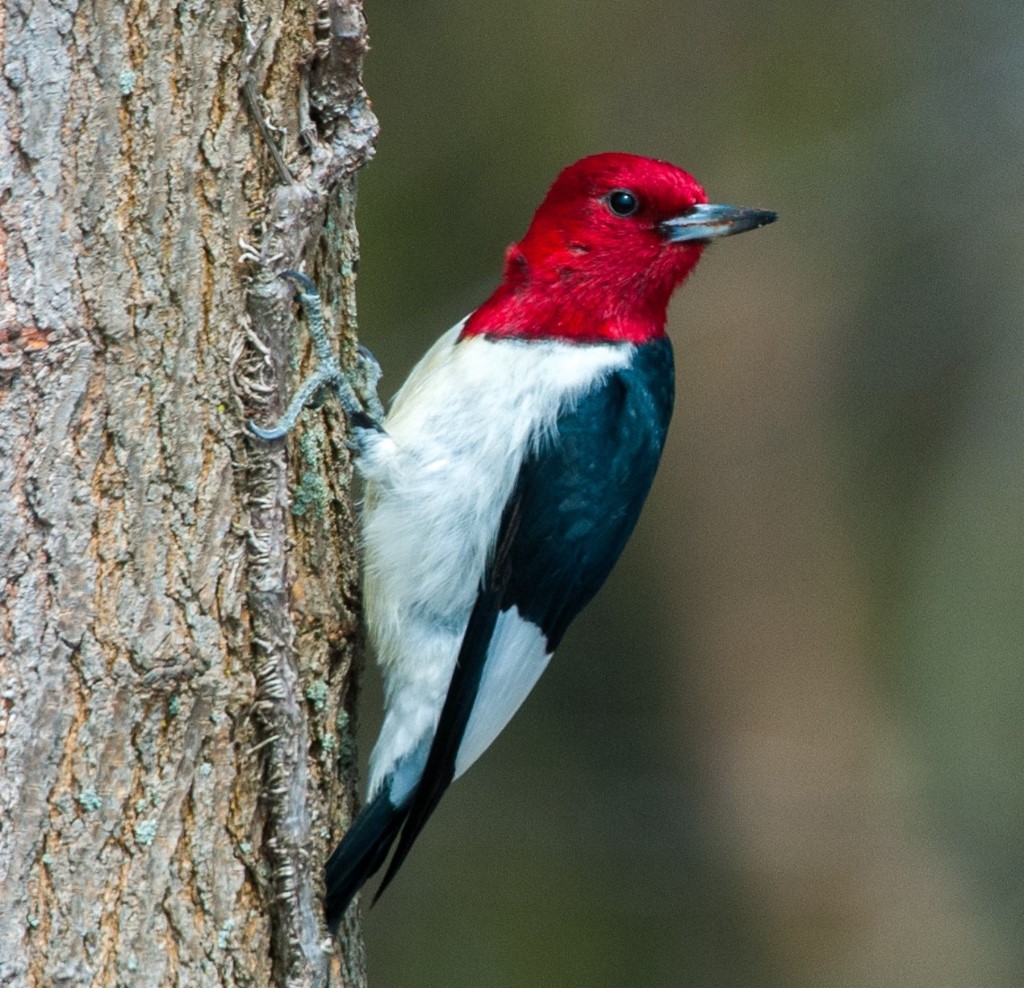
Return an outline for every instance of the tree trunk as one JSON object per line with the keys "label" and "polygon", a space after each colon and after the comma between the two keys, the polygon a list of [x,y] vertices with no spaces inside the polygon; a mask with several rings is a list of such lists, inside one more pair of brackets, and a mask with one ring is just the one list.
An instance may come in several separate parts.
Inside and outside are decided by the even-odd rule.
{"label": "tree trunk", "polygon": [[247,436],[244,420],[272,421],[295,382],[305,341],[296,328],[290,289],[275,273],[305,263],[340,318],[343,358],[354,335],[354,172],[371,155],[376,126],[359,78],[366,39],[360,0],[144,3],[127,6],[105,0],[7,0],[0,24],[4,85],[0,85],[0,760],[0,985],[325,985],[333,955],[336,985],[364,985],[360,932],[352,919],[339,946],[327,936],[321,921],[321,865],[336,825],[351,811],[355,777],[350,712],[358,623],[352,504],[342,422],[309,416],[287,443],[266,444]]}

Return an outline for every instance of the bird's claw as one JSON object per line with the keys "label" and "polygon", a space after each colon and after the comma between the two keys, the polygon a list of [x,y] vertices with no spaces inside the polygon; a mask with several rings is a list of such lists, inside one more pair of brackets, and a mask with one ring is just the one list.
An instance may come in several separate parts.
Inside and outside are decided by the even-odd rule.
{"label": "bird's claw", "polygon": [[319,301],[319,294],[314,282],[306,275],[300,272],[290,269],[279,273],[280,278],[291,282],[298,286],[303,291],[301,293]]}
{"label": "bird's claw", "polygon": [[289,430],[290,425],[280,425],[265,429],[257,426],[253,420],[249,419],[246,424],[250,432],[258,438],[268,442],[283,438]]}
{"label": "bird's claw", "polygon": [[379,364],[368,349],[359,344],[355,367],[346,375],[331,348],[325,327],[320,296],[313,281],[307,275],[289,269],[281,273],[280,277],[294,284],[306,317],[307,329],[314,345],[317,368],[302,384],[277,424],[268,428],[260,427],[250,420],[247,426],[261,440],[272,441],[284,437],[294,426],[305,407],[318,407],[323,402],[325,393],[329,388],[335,394],[349,423],[360,428],[372,428],[382,432],[383,408],[375,390],[381,376]]}

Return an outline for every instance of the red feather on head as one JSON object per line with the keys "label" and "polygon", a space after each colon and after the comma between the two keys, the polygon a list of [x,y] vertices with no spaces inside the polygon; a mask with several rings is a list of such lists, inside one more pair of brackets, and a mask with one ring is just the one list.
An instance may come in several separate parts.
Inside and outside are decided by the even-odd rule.
{"label": "red feather on head", "polygon": [[[623,153],[605,153],[582,159],[560,172],[537,211],[522,241],[507,248],[503,283],[467,321],[461,336],[481,335],[588,342],[622,342],[641,343],[663,335],[668,303],[672,294],[697,263],[705,245],[700,241],[673,243],[665,238],[659,225],[708,200],[703,188],[691,175],[671,163]],[[636,209],[625,216],[612,209],[612,193],[628,192],[634,197]]]}

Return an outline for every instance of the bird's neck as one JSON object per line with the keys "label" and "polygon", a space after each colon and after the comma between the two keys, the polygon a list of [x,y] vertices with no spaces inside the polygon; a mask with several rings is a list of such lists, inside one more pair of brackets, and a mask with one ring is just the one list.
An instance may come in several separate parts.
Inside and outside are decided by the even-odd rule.
{"label": "bird's neck", "polygon": [[555,339],[575,343],[643,343],[665,336],[665,322],[672,294],[699,260],[702,244],[679,250],[655,243],[628,252],[603,250],[563,234],[531,230],[520,244],[513,244],[505,254],[505,275],[499,288],[467,320],[462,336],[488,336],[529,340]]}
{"label": "bird's neck", "polygon": [[508,251],[504,280],[494,293],[468,318],[461,336],[486,336],[530,340],[553,339],[577,343],[643,343],[664,336],[667,307],[675,283],[652,282],[641,273],[632,275],[619,269],[606,270],[575,255],[548,257],[543,264],[530,264],[519,249],[514,247]]}

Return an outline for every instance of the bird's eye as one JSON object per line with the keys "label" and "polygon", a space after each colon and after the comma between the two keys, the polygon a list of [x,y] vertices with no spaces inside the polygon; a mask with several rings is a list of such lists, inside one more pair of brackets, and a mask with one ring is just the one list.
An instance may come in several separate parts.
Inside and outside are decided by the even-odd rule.
{"label": "bird's eye", "polygon": [[639,207],[639,203],[637,198],[632,192],[622,189],[611,191],[607,198],[607,202],[610,209],[616,216],[623,217],[627,217],[636,213]]}

